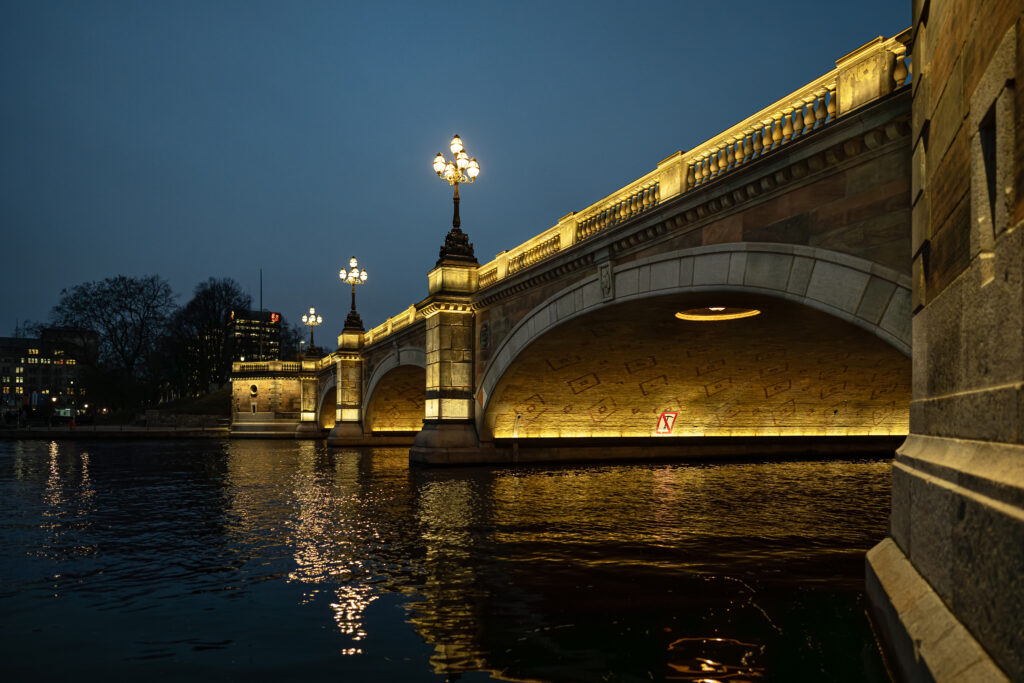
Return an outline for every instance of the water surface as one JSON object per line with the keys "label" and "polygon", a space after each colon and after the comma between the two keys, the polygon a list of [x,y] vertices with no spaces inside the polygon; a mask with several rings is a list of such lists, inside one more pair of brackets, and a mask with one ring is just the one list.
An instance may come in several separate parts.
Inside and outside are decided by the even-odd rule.
{"label": "water surface", "polygon": [[507,469],[409,470],[404,449],[328,449],[321,444],[289,441],[65,442],[0,442],[0,614],[4,633],[0,671],[5,680],[324,680],[444,680],[637,681],[886,680],[864,611],[863,553],[886,535],[890,468],[888,461],[608,465]]}

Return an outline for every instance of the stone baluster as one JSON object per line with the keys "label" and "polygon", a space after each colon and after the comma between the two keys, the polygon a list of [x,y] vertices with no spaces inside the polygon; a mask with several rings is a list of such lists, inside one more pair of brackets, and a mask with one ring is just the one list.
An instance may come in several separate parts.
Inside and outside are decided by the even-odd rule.
{"label": "stone baluster", "polygon": [[905,53],[902,51],[895,54],[895,63],[893,73],[894,83],[896,88],[901,87],[906,81],[909,72],[907,66],[905,58]]}
{"label": "stone baluster", "polygon": [[772,149],[776,149],[782,145],[783,137],[783,121],[784,115],[781,115],[773,121],[772,132]]}
{"label": "stone baluster", "polygon": [[722,155],[724,163],[723,171],[735,167],[735,142],[731,141],[724,146]]}
{"label": "stone baluster", "polygon": [[789,114],[789,119],[792,131],[788,139],[789,141],[793,141],[802,135],[803,130],[803,115],[801,106],[796,106],[791,114]]}
{"label": "stone baluster", "polygon": [[687,165],[687,171],[684,191],[687,191],[695,187],[697,183],[697,177],[696,172],[697,162],[695,162]]}
{"label": "stone baluster", "polygon": [[718,172],[719,167],[718,158],[718,150],[714,150],[710,155],[709,174],[709,178],[716,176]]}
{"label": "stone baluster", "polygon": [[815,128],[821,127],[824,124],[827,117],[827,108],[826,98],[828,93],[827,89],[816,94],[816,105],[814,110]]}
{"label": "stone baluster", "polygon": [[832,122],[836,116],[836,87],[834,85],[829,87],[828,94],[828,101],[827,108],[828,122]]}
{"label": "stone baluster", "polygon": [[752,147],[754,155],[760,157],[764,152],[764,146],[763,142],[764,134],[764,129],[763,124],[758,128],[756,128],[752,136],[753,142]]}
{"label": "stone baluster", "polygon": [[750,131],[743,136],[743,148],[742,152],[743,154],[742,161],[745,162],[753,156],[754,152],[753,143],[754,131]]}
{"label": "stone baluster", "polygon": [[804,132],[806,134],[813,130],[815,126],[815,107],[814,107],[817,97],[815,96],[812,96],[805,98],[805,106],[803,118]]}
{"label": "stone baluster", "polygon": [[783,125],[781,133],[782,140],[781,144],[785,144],[792,140],[793,135],[792,114],[793,110],[791,107],[787,107],[784,111],[782,119]]}

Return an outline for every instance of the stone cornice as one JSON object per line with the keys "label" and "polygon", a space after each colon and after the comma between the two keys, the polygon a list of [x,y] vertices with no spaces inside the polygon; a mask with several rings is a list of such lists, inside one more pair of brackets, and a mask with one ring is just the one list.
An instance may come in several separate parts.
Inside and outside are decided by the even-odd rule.
{"label": "stone cornice", "polygon": [[474,310],[472,304],[468,297],[464,299],[454,300],[442,300],[432,301],[426,304],[420,311],[425,319],[442,312],[459,313],[470,313]]}

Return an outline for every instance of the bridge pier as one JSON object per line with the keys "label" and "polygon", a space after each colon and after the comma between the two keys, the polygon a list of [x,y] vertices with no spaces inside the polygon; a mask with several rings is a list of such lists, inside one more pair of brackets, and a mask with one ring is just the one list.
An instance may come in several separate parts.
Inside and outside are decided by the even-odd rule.
{"label": "bridge pier", "polygon": [[448,464],[479,459],[479,439],[474,422],[474,327],[475,315],[471,299],[478,288],[478,264],[465,234],[456,227],[449,234],[436,266],[428,275],[429,297],[421,311],[426,319],[425,334],[426,388],[423,427],[416,437],[410,452],[410,462],[424,464]]}
{"label": "bridge pier", "polygon": [[364,329],[358,316],[350,315],[342,332],[338,337],[338,350],[335,355],[337,396],[336,407],[336,421],[327,439],[328,446],[352,444],[354,442],[362,442],[364,438],[362,419],[363,388],[361,351],[364,343]]}

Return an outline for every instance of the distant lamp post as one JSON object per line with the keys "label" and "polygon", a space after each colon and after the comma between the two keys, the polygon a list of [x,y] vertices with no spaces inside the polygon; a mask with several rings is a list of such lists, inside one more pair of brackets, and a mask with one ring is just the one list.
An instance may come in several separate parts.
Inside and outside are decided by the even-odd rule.
{"label": "distant lamp post", "polygon": [[476,159],[469,157],[459,136],[455,135],[449,145],[453,157],[452,161],[447,161],[442,153],[438,153],[433,162],[433,168],[439,178],[454,186],[453,201],[454,206],[452,228],[446,237],[445,244],[441,247],[439,262],[448,259],[476,262],[472,244],[468,242],[468,236],[460,229],[459,202],[459,184],[473,184],[481,169]]}
{"label": "distant lamp post", "polygon": [[314,307],[310,307],[308,314],[304,314],[301,319],[303,324],[310,326],[310,340],[309,345],[310,351],[314,346],[314,334],[313,334],[315,326],[320,325],[323,321],[322,316],[316,314]]}
{"label": "distant lamp post", "polygon": [[349,262],[349,269],[347,272],[344,268],[339,271],[339,277],[343,282],[351,285],[352,292],[351,297],[351,310],[345,320],[345,329],[356,329],[363,330],[363,325],[361,319],[356,309],[356,285],[360,285],[365,283],[368,277],[367,270],[359,268],[357,259],[353,255]]}

